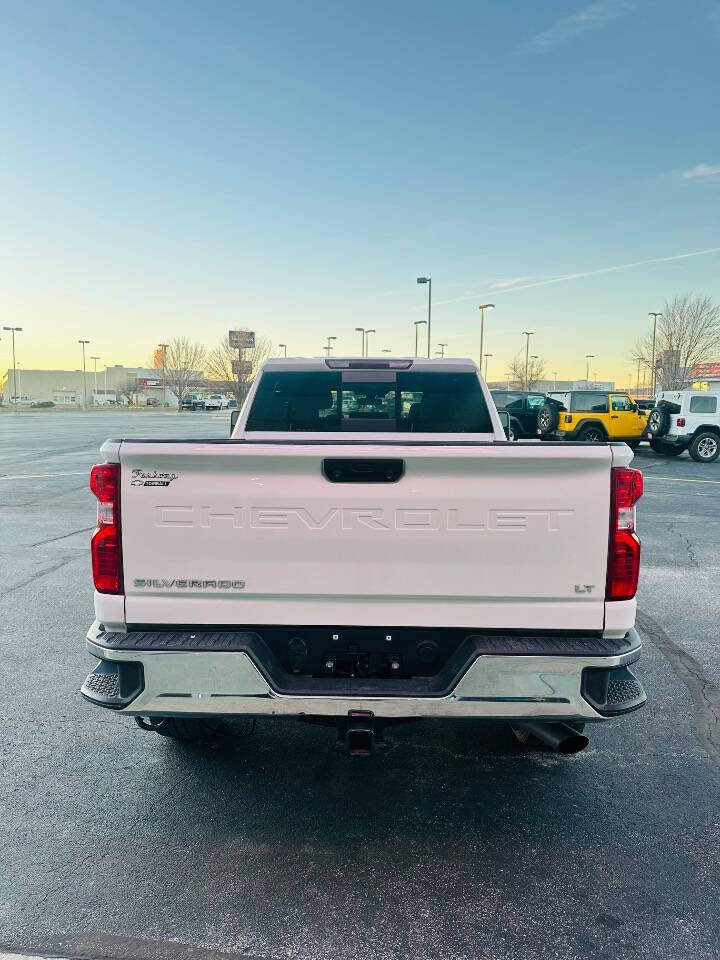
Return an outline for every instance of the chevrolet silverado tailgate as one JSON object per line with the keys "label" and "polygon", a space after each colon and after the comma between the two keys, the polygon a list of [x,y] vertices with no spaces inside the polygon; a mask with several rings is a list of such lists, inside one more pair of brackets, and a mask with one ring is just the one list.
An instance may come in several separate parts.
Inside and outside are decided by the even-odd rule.
{"label": "chevrolet silverado tailgate", "polygon": [[[467,627],[501,629],[603,629],[611,470],[614,448],[606,445],[471,443],[400,443],[124,441],[120,444],[122,543],[127,623],[157,625],[281,624]],[[332,464],[355,461],[337,473]],[[383,472],[386,460],[399,461]]]}

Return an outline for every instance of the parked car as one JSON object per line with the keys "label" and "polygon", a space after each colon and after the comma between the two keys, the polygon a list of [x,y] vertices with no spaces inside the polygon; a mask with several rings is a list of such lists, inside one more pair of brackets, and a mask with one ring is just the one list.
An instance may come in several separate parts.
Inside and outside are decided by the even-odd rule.
{"label": "parked car", "polygon": [[229,399],[224,395],[215,393],[207,397],[204,406],[205,410],[221,410],[229,408]]}
{"label": "parked car", "polygon": [[183,398],[181,408],[183,410],[193,410],[204,409],[205,403],[205,399],[195,394],[186,394]]}
{"label": "parked car", "polygon": [[[588,744],[582,726],[636,710],[647,697],[629,667],[641,654],[634,625],[640,553],[634,506],[642,493],[642,473],[630,468],[632,452],[623,444],[508,444],[489,392],[472,361],[412,359],[333,359],[331,369],[325,359],[267,361],[241,410],[233,412],[228,440],[108,440],[102,447],[103,462],[92,468],[90,484],[98,502],[98,526],[91,539],[96,617],[87,634],[88,650],[97,660],[81,691],[92,703],[138,719],[141,728],[181,740],[213,738],[224,716],[309,717],[338,726],[338,744],[358,756],[382,744],[383,726],[410,718],[469,718],[508,722],[520,740],[572,753]],[[393,400],[366,412],[343,409],[343,393]]]}
{"label": "parked car", "polygon": [[161,401],[154,397],[148,397],[146,400],[146,406],[161,406]]}
{"label": "parked car", "polygon": [[585,442],[624,441],[633,448],[637,447],[643,438],[647,422],[647,412],[641,411],[627,393],[590,390],[550,392],[538,413],[537,426],[541,439],[566,440]]}
{"label": "parked car", "polygon": [[537,423],[539,409],[545,404],[545,394],[540,392],[506,390],[492,390],[491,394],[498,411],[506,410],[510,417],[510,439],[537,438]]}
{"label": "parked car", "polygon": [[647,424],[647,433],[651,447],[655,452],[675,457],[687,449],[692,458],[698,462],[707,463],[715,461],[720,453],[720,393],[684,390],[680,391],[663,391],[658,395],[656,407],[650,412]]}

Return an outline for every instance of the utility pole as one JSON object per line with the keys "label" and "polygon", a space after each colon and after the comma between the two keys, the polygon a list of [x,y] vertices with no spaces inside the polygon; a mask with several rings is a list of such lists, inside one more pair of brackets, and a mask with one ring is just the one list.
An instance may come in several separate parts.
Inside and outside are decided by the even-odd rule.
{"label": "utility pole", "polygon": [[162,343],[157,344],[162,350],[163,378],[163,405],[167,407],[167,368],[166,351],[170,344]]}
{"label": "utility pole", "polygon": [[529,359],[529,345],[530,337],[535,333],[532,331],[523,331],[522,333],[527,337],[526,344],[525,376],[525,382],[524,389],[527,390],[528,379]]}
{"label": "utility pole", "polygon": [[361,327],[355,327],[356,332],[361,332],[361,357],[365,357],[365,328]]}
{"label": "utility pole", "polygon": [[478,309],[480,310],[481,314],[480,348],[480,366],[482,370],[482,367],[484,338],[484,313],[485,309],[490,309],[495,307],[495,305],[490,303],[485,304],[481,304]]}
{"label": "utility pole", "polygon": [[420,320],[414,322],[415,330],[415,352],[414,354],[416,358],[418,355],[418,338],[419,326],[427,324],[427,320]]}
{"label": "utility pole", "polygon": [[97,361],[102,358],[98,356],[91,356],[94,362],[94,384],[93,405],[95,402],[95,397],[97,393]]}
{"label": "utility pole", "polygon": [[586,389],[590,388],[589,387],[589,359],[594,358],[594,355],[586,355]]}
{"label": "utility pole", "polygon": [[651,362],[651,398],[655,397],[656,381],[655,357],[656,343],[656,335],[657,319],[663,316],[662,313],[656,312],[649,312],[648,315],[653,317],[652,355]]}
{"label": "utility pole", "polygon": [[11,332],[12,342],[13,370],[13,390],[15,398],[14,411],[16,413],[18,412],[19,404],[19,400],[17,384],[17,369],[15,349],[15,333],[23,331],[23,328],[18,326],[4,326],[3,330]]}
{"label": "utility pole", "polygon": [[428,315],[427,324],[428,328],[427,333],[427,357],[430,358],[431,344],[431,315],[432,297],[431,293],[432,287],[432,278],[428,277],[417,277],[417,284],[428,284]]}
{"label": "utility pole", "polygon": [[87,411],[87,394],[86,371],[85,346],[91,341],[82,339],[77,342],[82,345],[83,363],[83,376],[84,398],[84,407]]}

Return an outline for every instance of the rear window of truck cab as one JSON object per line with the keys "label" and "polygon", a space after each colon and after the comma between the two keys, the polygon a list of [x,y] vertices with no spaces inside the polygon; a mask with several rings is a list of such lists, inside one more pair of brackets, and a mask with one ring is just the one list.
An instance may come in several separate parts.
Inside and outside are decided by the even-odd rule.
{"label": "rear window of truck cab", "polygon": [[248,417],[245,431],[368,432],[467,433],[492,433],[493,428],[478,378],[473,372],[439,372],[351,369],[332,371],[263,371]]}

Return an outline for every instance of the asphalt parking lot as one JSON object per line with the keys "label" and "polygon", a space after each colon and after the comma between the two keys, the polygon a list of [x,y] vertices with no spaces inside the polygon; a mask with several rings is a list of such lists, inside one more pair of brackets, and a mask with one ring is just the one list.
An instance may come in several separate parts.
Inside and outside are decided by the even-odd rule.
{"label": "asphalt parking lot", "polygon": [[77,691],[93,662],[85,652],[84,635],[93,615],[87,542],[95,510],[86,475],[107,436],[225,436],[230,418],[224,415],[107,412],[0,415],[0,610],[2,851],[0,855],[0,946],[61,957],[206,958],[228,955],[253,960],[395,960],[635,958],[717,958],[720,938],[720,724],[720,548],[720,462],[705,467],[682,457],[668,461],[641,447],[636,460],[646,474],[646,491],[638,514],[644,554],[639,623],[646,646],[638,670],[650,697],[646,708],[619,721],[591,728],[591,747],[574,757],[523,752],[505,731],[467,723],[416,723],[394,729],[390,750],[365,762],[331,752],[332,731],[287,720],[263,721],[253,736],[216,749],[183,748],[84,702]]}

